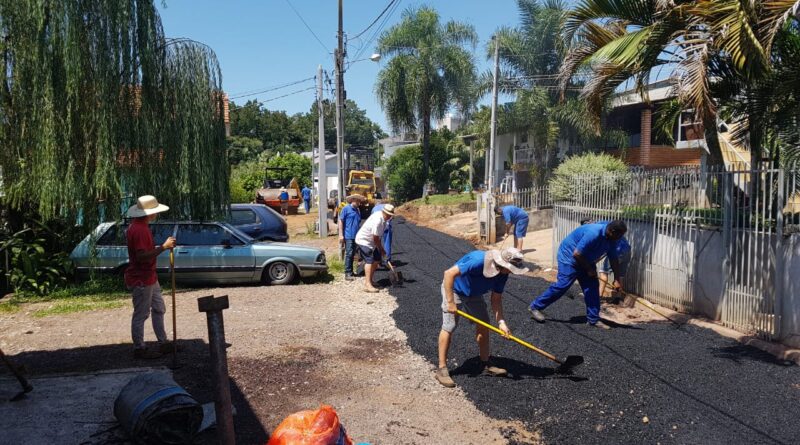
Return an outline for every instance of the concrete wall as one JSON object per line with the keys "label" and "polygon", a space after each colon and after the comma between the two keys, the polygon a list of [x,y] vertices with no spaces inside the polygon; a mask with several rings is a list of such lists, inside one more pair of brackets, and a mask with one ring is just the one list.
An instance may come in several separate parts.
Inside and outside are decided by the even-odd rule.
{"label": "concrete wall", "polygon": [[[528,211],[529,219],[528,232],[536,231],[546,229],[553,227],[553,209],[539,209],[539,210]],[[505,231],[505,222],[502,217],[498,216],[495,220],[496,233],[498,234],[498,240]]]}
{"label": "concrete wall", "polygon": [[785,267],[782,279],[784,283],[784,292],[783,292],[781,328],[783,334],[783,342],[791,346],[800,348],[800,277],[800,243],[800,234],[795,234],[784,239],[784,261]]}

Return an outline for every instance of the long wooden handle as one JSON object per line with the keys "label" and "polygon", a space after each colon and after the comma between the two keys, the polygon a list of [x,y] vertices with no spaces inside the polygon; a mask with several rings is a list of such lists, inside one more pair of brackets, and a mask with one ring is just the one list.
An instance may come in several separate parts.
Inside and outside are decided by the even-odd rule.
{"label": "long wooden handle", "polygon": [[177,349],[176,340],[177,340],[176,315],[176,299],[175,295],[176,283],[175,271],[174,262],[174,249],[170,249],[169,259],[170,259],[171,284],[172,302],[173,346],[173,356],[174,358]]}
{"label": "long wooden handle", "polygon": [[534,346],[512,335],[507,336],[503,331],[495,327],[460,310],[457,310],[456,313],[461,316],[473,322],[489,329],[521,345],[526,347],[543,356],[562,365],[562,362],[553,355]]}

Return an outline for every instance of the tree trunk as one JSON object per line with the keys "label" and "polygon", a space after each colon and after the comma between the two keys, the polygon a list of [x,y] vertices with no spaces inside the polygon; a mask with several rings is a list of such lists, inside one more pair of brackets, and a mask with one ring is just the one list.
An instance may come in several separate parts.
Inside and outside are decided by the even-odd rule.
{"label": "tree trunk", "polygon": [[422,136],[423,158],[423,197],[427,196],[428,192],[429,160],[430,156],[430,133],[431,129],[430,120],[431,118],[430,111],[426,109],[423,113],[422,126]]}

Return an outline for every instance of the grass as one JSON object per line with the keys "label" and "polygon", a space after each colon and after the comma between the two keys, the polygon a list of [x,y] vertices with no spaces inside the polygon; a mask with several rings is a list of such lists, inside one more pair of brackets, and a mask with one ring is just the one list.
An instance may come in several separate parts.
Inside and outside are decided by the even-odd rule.
{"label": "grass", "polygon": [[334,276],[339,275],[344,273],[344,262],[336,256],[327,258],[328,266],[328,272]]}
{"label": "grass", "polygon": [[52,292],[46,295],[40,295],[24,292],[19,292],[0,300],[0,313],[11,313],[19,311],[24,304],[41,303],[53,303],[32,313],[33,317],[45,317],[50,315],[118,308],[123,306],[130,296],[119,277],[101,277]]}
{"label": "grass", "polygon": [[459,194],[449,194],[429,195],[427,199],[421,198],[416,199],[410,202],[417,205],[456,205],[464,203],[468,203],[476,201],[474,194],[466,193]]}

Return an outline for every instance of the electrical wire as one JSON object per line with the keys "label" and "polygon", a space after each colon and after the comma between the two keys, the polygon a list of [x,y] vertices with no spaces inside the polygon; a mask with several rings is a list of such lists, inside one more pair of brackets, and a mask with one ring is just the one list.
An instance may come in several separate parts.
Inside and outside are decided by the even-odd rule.
{"label": "electrical wire", "polygon": [[236,95],[231,95],[229,99],[234,99],[249,96],[261,94],[285,88],[291,86],[299,84],[311,80],[315,80],[314,76],[307,78],[292,82],[263,89],[257,90],[251,90],[240,93],[234,94]]}
{"label": "electrical wire", "polygon": [[363,30],[353,37],[353,39],[357,39],[362,35],[368,31],[373,25],[375,25],[392,5],[394,3],[399,0],[390,0],[386,7],[383,10],[373,21],[372,23]]}
{"label": "electrical wire", "polygon": [[325,50],[327,53],[331,53],[331,52],[308,24],[304,19],[300,13],[295,8],[289,0],[285,0],[285,1],[295,13],[308,30]]}
{"label": "electrical wire", "polygon": [[358,51],[354,59],[355,60],[359,59],[364,52],[372,43],[378,36],[399,7],[403,0],[397,0],[391,8],[388,14],[386,14],[384,18],[369,38]]}
{"label": "electrical wire", "polygon": [[313,86],[307,88],[291,92],[280,96],[274,97],[260,101],[256,101],[256,102],[244,105],[233,110],[236,111],[245,108],[249,106],[256,106],[260,107],[262,104],[298,94],[308,91],[317,89]]}

